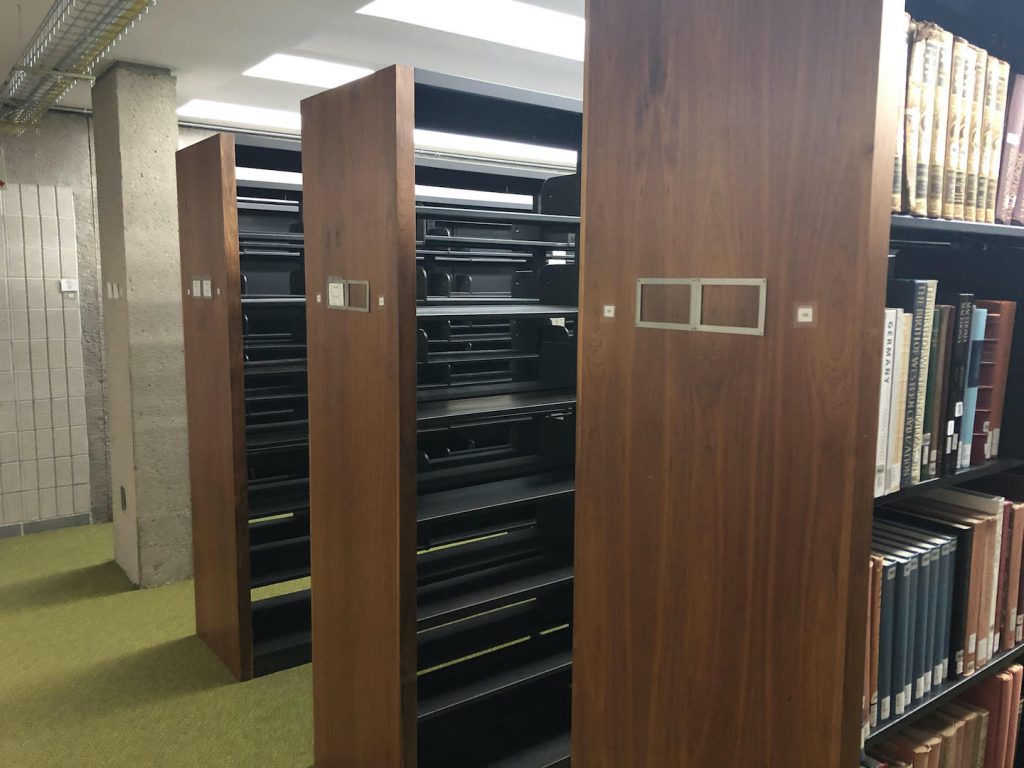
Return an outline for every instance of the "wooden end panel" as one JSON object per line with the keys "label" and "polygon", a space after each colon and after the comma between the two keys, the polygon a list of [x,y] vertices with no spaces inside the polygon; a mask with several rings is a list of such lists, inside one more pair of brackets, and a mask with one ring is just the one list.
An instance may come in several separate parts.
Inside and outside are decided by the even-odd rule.
{"label": "wooden end panel", "polygon": [[[889,91],[878,83],[884,26],[903,10],[888,0],[694,2],[589,0],[587,30],[575,568],[573,763],[593,768],[698,766],[840,765],[856,763],[863,664],[867,561],[896,110]],[[635,327],[636,280],[640,278],[765,278],[768,284],[764,336]],[[751,319],[749,298],[730,308],[712,291],[708,315]],[[813,324],[797,325],[795,308],[806,302],[817,307]]]}
{"label": "wooden end panel", "polygon": [[[315,752],[318,767],[414,768],[416,761],[415,526],[415,227],[412,69],[397,66],[302,102],[311,472],[311,530]],[[327,278],[369,281],[369,313],[328,308]]]}
{"label": "wooden end panel", "polygon": [[[177,152],[177,173],[192,512],[196,618],[197,632],[240,681],[253,676],[246,472],[244,384],[234,143],[232,136],[220,134]],[[212,299],[191,296],[193,279],[211,279]]]}

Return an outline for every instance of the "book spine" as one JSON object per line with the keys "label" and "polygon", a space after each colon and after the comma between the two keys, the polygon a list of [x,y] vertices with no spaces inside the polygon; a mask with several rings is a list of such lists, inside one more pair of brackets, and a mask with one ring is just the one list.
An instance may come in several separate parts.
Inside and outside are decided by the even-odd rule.
{"label": "book spine", "polygon": [[970,343],[970,328],[973,308],[970,294],[962,294],[957,297],[956,310],[946,409],[946,439],[944,448],[942,474],[946,475],[954,473],[959,467],[958,461],[962,428],[963,406],[963,396],[966,385]]}
{"label": "book spine", "polygon": [[974,48],[976,53],[974,86],[972,95],[966,171],[964,219],[968,221],[977,221],[979,175],[981,162],[982,127],[985,97],[985,81],[988,59],[988,54],[980,48]]}
{"label": "book spine", "polygon": [[993,136],[1000,74],[1000,60],[990,55],[987,60],[984,96],[982,113],[981,156],[978,180],[977,203],[977,222],[985,222],[988,200],[989,181],[991,174],[994,146]]}
{"label": "book spine", "polygon": [[992,152],[987,182],[986,213],[985,221],[989,223],[995,223],[995,213],[998,197],[998,184],[1002,153],[1003,141],[1003,134],[1006,116],[1007,96],[1009,77],[1009,65],[1005,62],[999,60],[997,68],[997,79],[991,136]]}
{"label": "book spine", "polygon": [[928,293],[928,284],[924,281],[915,281],[913,303],[910,357],[908,370],[906,412],[904,428],[903,454],[901,460],[901,488],[913,485],[915,472],[919,476],[919,467],[916,461],[920,451],[919,422],[917,416],[917,409],[920,389],[925,326],[925,311]]}
{"label": "book spine", "polygon": [[879,722],[888,721],[892,713],[892,659],[894,640],[894,626],[896,574],[897,566],[891,563],[884,566],[883,573],[880,607],[878,671],[877,680],[879,695]]}
{"label": "book spine", "polygon": [[1021,174],[1024,169],[1024,156],[1020,153],[1021,134],[1024,130],[1024,76],[1018,75],[1013,78],[1009,110],[1006,119],[1005,137],[1002,144],[1002,155],[998,180],[995,215],[995,221],[999,223],[1010,223],[1016,203],[1018,189],[1021,179]]}
{"label": "book spine", "polygon": [[927,163],[921,163],[920,157],[922,134],[921,128],[923,103],[924,75],[927,45],[927,41],[919,36],[919,23],[911,21],[908,36],[910,47],[905,95],[904,135],[903,211],[922,216],[926,215]]}
{"label": "book spine", "polygon": [[[931,170],[932,148],[936,107],[937,82],[941,49],[940,28],[933,24],[923,23],[918,25],[918,39],[924,45],[922,77],[920,95],[919,129],[915,213],[924,216],[930,215],[929,194],[932,174]],[[941,190],[941,183],[937,189]]]}
{"label": "book spine", "polygon": [[906,415],[907,384],[909,369],[912,328],[912,314],[900,310],[897,320],[898,324],[897,343],[894,364],[893,394],[890,409],[890,444],[888,454],[889,467],[888,492],[899,491],[901,482],[905,419]]}
{"label": "book spine", "polygon": [[941,472],[940,460],[944,452],[944,443],[946,438],[945,419],[946,399],[948,395],[949,368],[951,359],[952,319],[953,307],[936,305],[936,315],[938,326],[938,356],[930,370],[930,377],[933,368],[935,376],[934,390],[929,397],[932,409],[931,434],[931,442],[928,469],[928,479],[939,477]]}
{"label": "book spine", "polygon": [[945,185],[946,150],[949,114],[950,89],[952,62],[953,36],[944,30],[940,30],[939,45],[932,124],[932,140],[929,173],[927,207],[928,217],[937,218],[943,216],[943,193]]}
{"label": "book spine", "polygon": [[[906,90],[905,86],[901,91],[901,95],[897,100],[897,131],[896,150],[894,156],[891,210],[894,214],[904,211],[904,172],[905,126]],[[895,58],[894,82],[902,84],[907,83],[909,49],[913,32],[913,28],[910,15],[905,13],[905,24],[898,29],[898,38],[895,42],[899,52]]]}
{"label": "book spine", "polygon": [[942,217],[948,219],[962,219],[964,206],[964,176],[961,167],[961,143],[964,133],[964,122],[968,84],[968,71],[973,76],[973,61],[968,61],[969,48],[966,41],[961,38],[954,38],[952,53],[948,118],[947,121],[945,166],[942,199]]}
{"label": "book spine", "polygon": [[973,440],[973,429],[984,339],[987,311],[983,309],[974,309],[971,324],[971,337],[964,397],[961,432],[959,463],[959,468],[970,467],[971,451]]}
{"label": "book spine", "polygon": [[887,478],[890,414],[890,407],[892,397],[897,317],[898,310],[886,309],[885,314],[884,336],[880,393],[878,429],[876,447],[876,463],[874,497],[884,496],[887,491]]}
{"label": "book spine", "polygon": [[919,480],[928,480],[931,476],[931,461],[934,435],[932,430],[936,395],[939,388],[937,379],[939,364],[939,350],[940,320],[938,311],[933,309],[931,326],[928,338],[928,371],[925,389],[923,425],[919,474]]}
{"label": "book spine", "polygon": [[[937,288],[937,281],[925,281],[925,297],[922,312],[921,355],[918,374],[918,390],[915,403],[914,418],[915,425],[911,482],[917,484],[921,479],[921,466],[924,456],[925,412],[928,393],[928,380],[931,356],[932,334],[934,319],[934,311]],[[917,307],[915,303],[915,316],[917,313]]]}
{"label": "book spine", "polygon": [[974,91],[975,87],[978,50],[965,42],[963,55],[965,60],[962,84],[960,95],[961,110],[958,122],[958,154],[956,168],[957,179],[954,202],[954,219],[965,220],[966,204],[966,181],[968,166]]}

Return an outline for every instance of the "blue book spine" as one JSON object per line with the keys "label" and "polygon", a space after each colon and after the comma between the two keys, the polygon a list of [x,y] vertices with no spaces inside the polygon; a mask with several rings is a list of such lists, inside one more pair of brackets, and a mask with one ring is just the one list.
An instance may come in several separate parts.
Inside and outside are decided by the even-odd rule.
{"label": "blue book spine", "polygon": [[896,591],[898,564],[887,560],[883,568],[880,608],[878,676],[878,692],[879,697],[878,718],[880,722],[888,721],[892,714],[892,674]]}
{"label": "blue book spine", "polygon": [[974,308],[972,316],[970,354],[964,398],[964,410],[962,423],[959,459],[959,468],[970,467],[971,451],[980,377],[981,363],[988,312],[986,309]]}

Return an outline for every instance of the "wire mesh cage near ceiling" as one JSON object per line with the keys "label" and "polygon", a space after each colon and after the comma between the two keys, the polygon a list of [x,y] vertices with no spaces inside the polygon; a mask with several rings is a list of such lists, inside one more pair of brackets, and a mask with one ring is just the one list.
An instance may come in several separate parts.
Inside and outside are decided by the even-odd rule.
{"label": "wire mesh cage near ceiling", "polygon": [[79,81],[93,81],[92,73],[96,65],[157,0],[58,0],[54,4],[0,90],[0,134],[18,134],[35,122]]}

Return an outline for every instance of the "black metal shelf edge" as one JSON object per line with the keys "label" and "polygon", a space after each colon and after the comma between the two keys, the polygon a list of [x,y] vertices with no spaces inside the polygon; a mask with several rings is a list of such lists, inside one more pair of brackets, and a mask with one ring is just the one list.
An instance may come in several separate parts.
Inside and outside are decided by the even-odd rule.
{"label": "black metal shelf edge", "polygon": [[418,216],[430,217],[456,221],[477,221],[502,223],[509,222],[521,222],[543,224],[547,223],[554,224],[579,225],[581,217],[571,216],[546,214],[518,211],[507,211],[461,208],[450,208],[434,206],[416,205],[416,212]]}
{"label": "black metal shelf edge", "polygon": [[1018,240],[1024,245],[1024,227],[1008,225],[924,218],[894,213],[891,218],[891,240],[903,240],[897,234],[905,234],[910,241],[919,240],[927,242],[943,241],[943,237],[958,240],[974,238]]}
{"label": "black metal shelf edge", "polygon": [[947,683],[932,691],[930,697],[916,703],[907,708],[903,715],[892,718],[887,722],[876,727],[866,739],[866,747],[876,743],[902,730],[949,701],[955,698],[985,679],[1004,670],[1024,655],[1024,643],[1009,651],[997,655],[985,666],[970,676]]}
{"label": "black metal shelf edge", "polygon": [[485,304],[475,305],[437,305],[417,306],[417,317],[423,318],[467,317],[540,316],[555,316],[574,315],[578,314],[578,308],[573,306],[559,306],[531,303],[519,305],[508,304],[490,305]]}
{"label": "black metal shelf edge", "polygon": [[241,301],[244,306],[253,305],[305,305],[305,296],[242,296]]}
{"label": "black metal shelf edge", "polygon": [[493,482],[467,487],[420,495],[418,499],[417,520],[423,522],[500,507],[569,495],[575,492],[572,471],[566,470]]}
{"label": "black metal shelf edge", "polygon": [[1024,465],[1024,461],[1001,458],[991,460],[985,464],[962,469],[953,474],[928,480],[875,499],[875,504],[883,504],[913,497],[925,492],[960,484],[989,475],[1010,470]]}
{"label": "black metal shelf edge", "polygon": [[572,667],[572,653],[570,649],[559,650],[553,644],[539,655],[537,649],[525,647],[533,643],[540,643],[545,641],[532,640],[520,647],[515,647],[506,651],[496,651],[474,660],[460,663],[446,669],[431,673],[431,675],[451,676],[455,679],[464,680],[463,674],[456,676],[455,672],[465,672],[465,667],[472,665],[485,669],[499,661],[491,656],[501,656],[501,670],[491,674],[487,674],[475,680],[470,675],[467,682],[442,688],[418,701],[418,719],[424,720],[548,677]]}
{"label": "black metal shelf edge", "polygon": [[575,406],[576,396],[572,390],[530,392],[428,402],[420,402],[417,411],[417,428],[425,428],[442,424],[447,424],[512,415],[530,415],[567,409]]}
{"label": "black metal shelf edge", "polygon": [[489,763],[487,768],[566,768],[570,765],[571,743],[570,733],[566,732],[529,746],[524,749],[497,762]]}

